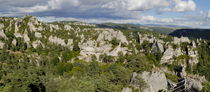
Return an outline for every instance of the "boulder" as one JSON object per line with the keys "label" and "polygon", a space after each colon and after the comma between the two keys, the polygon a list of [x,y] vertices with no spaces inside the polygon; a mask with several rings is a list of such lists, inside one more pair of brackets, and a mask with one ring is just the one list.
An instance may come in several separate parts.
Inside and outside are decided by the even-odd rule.
{"label": "boulder", "polygon": [[2,22],[0,25],[0,29],[1,31],[4,27],[4,24]]}
{"label": "boulder", "polygon": [[130,88],[123,88],[122,92],[132,92],[132,89]]}
{"label": "boulder", "polygon": [[5,43],[4,44],[1,40],[0,43],[0,49],[2,49],[3,48]]}
{"label": "boulder", "polygon": [[136,79],[137,80],[136,78],[140,76],[146,83],[147,84],[147,88],[144,89],[143,92],[157,92],[161,90],[167,90],[167,80],[165,75],[164,72],[159,71],[155,70],[151,71],[153,72],[149,72],[145,71],[142,73],[141,74],[133,73],[133,77],[131,81],[131,84],[135,86],[136,87],[138,87],[138,84],[135,84]]}
{"label": "boulder", "polygon": [[160,43],[160,42],[155,40],[153,43],[151,51],[153,53],[158,53],[159,50],[161,53],[165,51],[164,50],[162,43]]}
{"label": "boulder", "polygon": [[7,37],[4,32],[4,30],[0,30],[0,37],[4,38],[8,38]]}
{"label": "boulder", "polygon": [[98,42],[107,40],[110,41],[114,38],[115,38],[121,42],[122,43],[127,43],[128,45],[128,42],[126,36],[120,31],[116,31],[112,29],[102,29],[96,28],[98,29],[94,29],[99,31],[102,30],[103,30],[99,35],[97,39]]}
{"label": "boulder", "polygon": [[198,51],[192,48],[190,49],[189,47],[188,52],[188,56],[190,56],[190,58],[189,62],[191,65],[195,65],[195,64],[199,63],[198,56]]}
{"label": "boulder", "polygon": [[69,25],[65,25],[64,28],[64,30],[69,30],[74,29]]}
{"label": "boulder", "polygon": [[29,30],[32,31],[36,31],[36,28],[32,22],[28,22],[27,25],[29,26]]}
{"label": "boulder", "polygon": [[29,43],[30,42],[30,38],[28,36],[28,32],[26,30],[23,35],[24,41],[24,42]]}
{"label": "boulder", "polygon": [[161,64],[170,62],[174,55],[174,49],[169,45],[165,52],[164,53],[162,57],[160,62]]}
{"label": "boulder", "polygon": [[37,46],[42,45],[41,41],[39,40],[37,40],[32,43],[33,48],[37,48]]}
{"label": "boulder", "polygon": [[17,43],[17,40],[15,39],[13,39],[12,43],[15,47]]}
{"label": "boulder", "polygon": [[186,78],[186,88],[189,89],[195,89],[199,91],[201,91],[203,87],[202,84],[205,80],[206,82],[205,78],[197,75],[188,75]]}
{"label": "boulder", "polygon": [[180,40],[181,42],[185,42],[190,43],[190,41],[188,37],[181,37]]}
{"label": "boulder", "polygon": [[164,53],[162,57],[160,62],[161,64],[168,63],[172,63],[173,62],[173,58],[174,56],[177,57],[183,54],[181,50],[181,48],[177,48],[174,50],[171,45],[168,45],[168,47]]}
{"label": "boulder", "polygon": [[40,38],[42,38],[42,34],[38,32],[35,32],[35,37]]}
{"label": "boulder", "polygon": [[65,40],[62,39],[55,36],[51,36],[47,39],[52,43],[57,44],[57,45],[66,46]]}

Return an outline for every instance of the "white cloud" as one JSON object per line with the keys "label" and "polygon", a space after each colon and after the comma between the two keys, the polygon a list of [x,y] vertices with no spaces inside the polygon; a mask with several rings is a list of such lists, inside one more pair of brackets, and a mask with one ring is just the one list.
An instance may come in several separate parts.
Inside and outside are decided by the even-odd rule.
{"label": "white cloud", "polygon": [[24,8],[26,7],[22,8],[23,7],[15,8],[20,12],[29,13],[36,12],[40,12],[49,10],[49,7],[47,6],[35,5],[37,6],[30,7]]}
{"label": "white cloud", "polygon": [[179,0],[174,0],[174,1],[176,4],[175,8],[174,9],[174,10],[179,12],[190,11],[194,11],[196,9],[196,5],[194,1],[192,0],[185,1]]}
{"label": "white cloud", "polygon": [[208,18],[210,18],[210,9],[208,12]]}
{"label": "white cloud", "polygon": [[148,10],[153,8],[157,8],[164,7],[168,6],[170,4],[165,0],[114,0],[116,1],[112,1],[107,3],[102,6],[102,8],[117,9],[129,10],[134,11],[143,11]]}
{"label": "white cloud", "polygon": [[46,3],[48,4],[42,5],[37,5],[30,7],[18,7],[17,9],[18,11],[27,13],[40,12],[53,10],[57,10],[67,8],[79,6],[80,4],[79,0],[51,0]]}
{"label": "white cloud", "polygon": [[[0,16],[21,16],[27,13],[33,15],[40,17],[50,16],[54,16],[54,18],[47,18],[50,20],[59,20],[64,19],[75,20],[94,23],[106,22],[123,23],[128,23],[151,24],[164,24],[169,25],[171,24],[191,26],[202,26],[209,27],[210,24],[210,12],[203,13],[203,11],[196,11],[196,5],[195,0],[0,0]],[[197,18],[183,17],[184,15],[193,14],[191,13],[182,13],[185,12],[195,11],[193,13],[202,18]],[[159,10],[166,11],[164,12],[159,12]],[[173,13],[172,12],[179,12],[179,14]],[[169,12],[166,14],[165,16],[165,12]],[[170,15],[173,15],[170,19]],[[179,19],[182,17],[184,19]],[[205,19],[208,17],[209,19]],[[150,16],[143,16],[148,15]],[[167,14],[171,13],[173,14]]]}
{"label": "white cloud", "polygon": [[56,21],[63,21],[61,20],[70,21],[78,21],[90,23],[111,23],[109,22],[114,23],[130,23],[134,24],[132,23],[139,24],[151,24],[168,25],[174,25],[185,26],[197,28],[209,28],[210,23],[208,22],[206,22],[206,23],[202,21],[204,19],[196,20],[192,20],[190,17],[189,19],[183,18],[159,18],[152,16],[143,16],[139,19],[115,19],[99,18],[101,19],[91,18],[87,19],[85,18],[81,18],[65,17],[56,17],[52,16],[50,17],[39,17],[40,20],[49,22]]}
{"label": "white cloud", "polygon": [[205,13],[201,10],[201,11],[198,12],[201,14]]}
{"label": "white cloud", "polygon": [[42,21],[52,22],[53,21],[64,21],[62,20],[69,21],[78,21],[90,23],[111,23],[109,22],[114,23],[129,23],[144,24],[164,24],[173,23],[174,21],[174,19],[170,18],[159,18],[152,16],[142,16],[141,18],[137,19],[115,19],[101,18],[95,19],[97,18],[91,18],[87,19],[85,18],[81,18],[65,17],[59,17],[50,16],[46,17],[40,17],[38,18]]}
{"label": "white cloud", "polygon": [[192,0],[173,0],[173,2],[174,6],[172,7],[163,8],[162,11],[173,12],[185,12],[194,11],[196,9],[196,5],[194,1]]}
{"label": "white cloud", "polygon": [[152,16],[142,16],[141,21],[144,21],[156,23],[171,23],[175,21],[171,18],[159,18]]}

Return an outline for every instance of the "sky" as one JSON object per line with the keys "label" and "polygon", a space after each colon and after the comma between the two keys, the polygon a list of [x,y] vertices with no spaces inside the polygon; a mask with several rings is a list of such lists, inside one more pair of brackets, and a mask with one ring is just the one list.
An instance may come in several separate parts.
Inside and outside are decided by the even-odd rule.
{"label": "sky", "polygon": [[79,21],[91,23],[105,23],[109,22],[118,23],[146,24],[170,25],[175,25],[192,27],[199,28],[210,28],[210,0],[0,0],[0,16],[13,17],[21,17],[27,14],[28,15],[36,16],[42,21],[50,22],[53,21],[61,21],[65,20],[70,21]]}

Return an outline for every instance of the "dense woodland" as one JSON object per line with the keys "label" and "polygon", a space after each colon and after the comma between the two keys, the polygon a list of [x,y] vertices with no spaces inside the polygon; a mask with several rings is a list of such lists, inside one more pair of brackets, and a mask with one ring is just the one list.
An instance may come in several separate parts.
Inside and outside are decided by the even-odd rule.
{"label": "dense woodland", "polygon": [[169,35],[175,36],[179,37],[184,36],[194,39],[198,38],[196,39],[198,39],[202,38],[200,39],[210,39],[210,35],[209,37],[210,33],[210,29],[177,29],[179,30],[175,30],[175,31],[170,33]]}

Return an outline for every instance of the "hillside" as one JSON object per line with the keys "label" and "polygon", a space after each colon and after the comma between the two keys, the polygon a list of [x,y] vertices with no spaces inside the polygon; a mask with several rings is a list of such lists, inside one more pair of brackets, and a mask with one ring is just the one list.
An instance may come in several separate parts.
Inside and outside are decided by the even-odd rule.
{"label": "hillside", "polygon": [[109,28],[121,30],[126,30],[139,31],[143,31],[156,32],[164,34],[168,34],[172,32],[178,28],[174,27],[165,27],[159,26],[145,25],[126,24],[121,24],[109,23],[105,23],[103,24],[97,24],[96,26],[100,28]]}
{"label": "hillside", "polygon": [[179,37],[183,36],[186,37],[198,39],[200,38],[203,39],[210,39],[210,29],[178,29],[180,30],[175,30],[175,31],[169,34],[169,35]]}
{"label": "hillside", "polygon": [[[0,18],[0,92],[158,92],[187,90],[188,91],[201,91],[208,92],[210,88],[210,72],[210,52],[209,41],[199,39],[191,40],[186,37],[179,38],[166,35],[155,32],[152,32],[147,29],[140,29],[132,30],[128,29],[124,30],[112,28],[100,28],[96,25],[79,22],[61,22],[45,23],[38,20],[33,16],[26,16],[22,18],[4,17]],[[184,84],[178,84],[184,80]]]}

